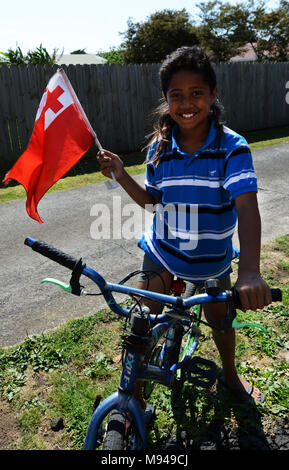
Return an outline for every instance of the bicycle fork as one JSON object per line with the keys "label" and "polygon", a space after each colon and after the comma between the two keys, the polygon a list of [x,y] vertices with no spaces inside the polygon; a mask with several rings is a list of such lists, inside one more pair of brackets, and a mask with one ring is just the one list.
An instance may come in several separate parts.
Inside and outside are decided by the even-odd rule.
{"label": "bicycle fork", "polygon": [[[105,418],[112,410],[116,409],[123,413],[129,413],[133,421],[138,438],[136,441],[136,450],[144,449],[146,444],[146,427],[144,417],[144,413],[139,403],[133,394],[140,363],[144,353],[145,353],[147,344],[151,341],[151,338],[145,335],[148,331],[148,317],[141,315],[133,315],[132,320],[132,325],[131,334],[124,338],[123,347],[125,351],[124,363],[119,386],[119,390],[104,400],[96,409],[93,414],[88,428],[84,446],[84,450],[94,450],[98,445],[99,432],[102,423]],[[144,333],[144,336],[140,335]]]}
{"label": "bicycle fork", "polygon": [[94,450],[98,445],[98,441],[102,422],[111,411],[115,409],[124,413],[130,413],[133,420],[136,431],[140,439],[136,444],[138,448],[136,450],[144,449],[146,442],[146,428],[144,418],[144,414],[138,402],[133,395],[133,389],[137,372],[140,357],[137,353],[127,350],[125,356],[123,369],[120,382],[119,390],[108,397],[97,407],[93,414],[88,428],[84,446],[84,450]]}

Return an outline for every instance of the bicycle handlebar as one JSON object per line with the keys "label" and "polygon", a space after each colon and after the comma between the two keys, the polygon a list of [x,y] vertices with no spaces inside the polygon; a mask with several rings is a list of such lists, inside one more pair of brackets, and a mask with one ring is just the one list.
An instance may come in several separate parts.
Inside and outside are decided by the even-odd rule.
{"label": "bicycle handlebar", "polygon": [[[82,274],[88,277],[96,283],[100,289],[109,307],[116,313],[125,317],[129,315],[130,310],[122,307],[116,302],[111,292],[115,292],[149,298],[151,300],[157,301],[164,304],[169,304],[173,307],[180,308],[183,310],[190,308],[198,303],[225,302],[231,300],[236,308],[240,308],[240,303],[238,291],[234,288],[230,291],[223,292],[215,296],[207,294],[202,294],[185,299],[168,295],[152,292],[117,284],[106,283],[102,276],[94,270],[83,264]],[[35,251],[65,267],[73,271],[79,260],[42,241],[27,237],[23,243],[30,247]],[[273,302],[282,300],[282,291],[276,288],[271,290],[271,294]],[[159,319],[167,315],[164,314],[157,317]],[[155,315],[149,316],[153,319]]]}
{"label": "bicycle handlebar", "polygon": [[69,269],[73,270],[78,260],[75,258],[50,245],[45,242],[28,237],[25,239],[24,244],[32,248],[32,250],[37,252],[48,258]]}

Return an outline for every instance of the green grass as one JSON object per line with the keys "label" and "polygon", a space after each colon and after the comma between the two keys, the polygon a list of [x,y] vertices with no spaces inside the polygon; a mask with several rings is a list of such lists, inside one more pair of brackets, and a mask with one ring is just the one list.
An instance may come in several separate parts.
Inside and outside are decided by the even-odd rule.
{"label": "green grass", "polygon": [[[117,389],[121,367],[121,335],[124,321],[105,308],[88,317],[70,320],[54,330],[41,335],[28,337],[18,346],[0,349],[0,388],[2,408],[5,402],[14,418],[16,429],[10,429],[11,440],[7,446],[11,449],[82,449],[95,398],[100,395],[104,398]],[[239,373],[248,379],[252,379],[265,395],[265,403],[254,407],[233,403],[230,393],[218,385],[206,390],[186,384],[172,407],[170,389],[157,385],[149,401],[157,406],[157,418],[150,431],[149,445],[153,450],[157,440],[164,439],[173,432],[188,430],[197,439],[217,422],[223,422],[231,427],[248,425],[266,429],[278,420],[283,420],[288,416],[289,404],[288,388],[289,384],[289,273],[287,268],[289,263],[289,234],[263,247],[261,263],[263,277],[272,286],[281,288],[283,293],[283,303],[276,303],[256,312],[238,312],[238,320],[256,322],[266,327],[267,333],[255,328],[245,328],[237,331],[236,363]],[[203,327],[198,355],[214,360],[220,367],[220,361],[209,327]],[[56,433],[50,430],[50,421],[61,415],[64,421],[64,429]],[[237,265],[232,275],[235,280]],[[5,416],[0,416],[1,420],[5,423]],[[11,418],[6,426],[11,426]]]}
{"label": "green grass", "polygon": [[[47,192],[52,192],[76,188],[81,186],[103,182],[106,178],[100,173],[98,163],[96,158],[83,158],[62,178]],[[252,150],[261,149],[271,145],[277,145],[289,143],[289,126],[282,126],[284,127],[273,128],[255,131],[245,132],[243,134],[249,143]],[[120,155],[124,163],[126,168],[131,175],[142,174],[145,170],[144,159],[145,161],[145,154],[143,151],[124,155]],[[0,202],[4,203],[19,199],[26,198],[26,192],[22,186],[13,181],[6,188],[0,181]],[[2,182],[4,175],[4,171],[0,178]]]}
{"label": "green grass", "polygon": [[271,145],[277,145],[289,143],[289,126],[281,126],[281,127],[259,130],[246,132],[242,133],[247,140],[250,145],[250,148],[253,150],[264,148]]}

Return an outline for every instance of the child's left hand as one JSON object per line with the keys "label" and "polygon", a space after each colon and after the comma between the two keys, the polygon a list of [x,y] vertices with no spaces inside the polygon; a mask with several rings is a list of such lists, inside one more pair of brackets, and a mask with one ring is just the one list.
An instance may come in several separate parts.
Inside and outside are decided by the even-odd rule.
{"label": "child's left hand", "polygon": [[240,297],[241,305],[241,310],[245,311],[248,310],[256,311],[258,309],[263,309],[264,307],[272,302],[271,292],[269,287],[259,274],[251,273],[240,273],[237,281],[235,285]]}

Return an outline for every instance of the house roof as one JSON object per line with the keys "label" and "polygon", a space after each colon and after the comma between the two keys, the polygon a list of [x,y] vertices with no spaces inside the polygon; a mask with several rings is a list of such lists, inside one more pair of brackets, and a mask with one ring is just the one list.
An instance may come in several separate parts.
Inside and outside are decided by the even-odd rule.
{"label": "house roof", "polygon": [[240,54],[235,56],[230,59],[230,62],[245,61],[255,61],[257,60],[257,56],[251,44],[249,43],[246,44],[246,45],[239,48]]}
{"label": "house roof", "polygon": [[56,60],[56,64],[61,65],[74,65],[81,64],[79,65],[90,64],[104,64],[108,61],[107,60],[95,54],[88,54],[84,53],[86,54],[71,54],[58,56]]}

